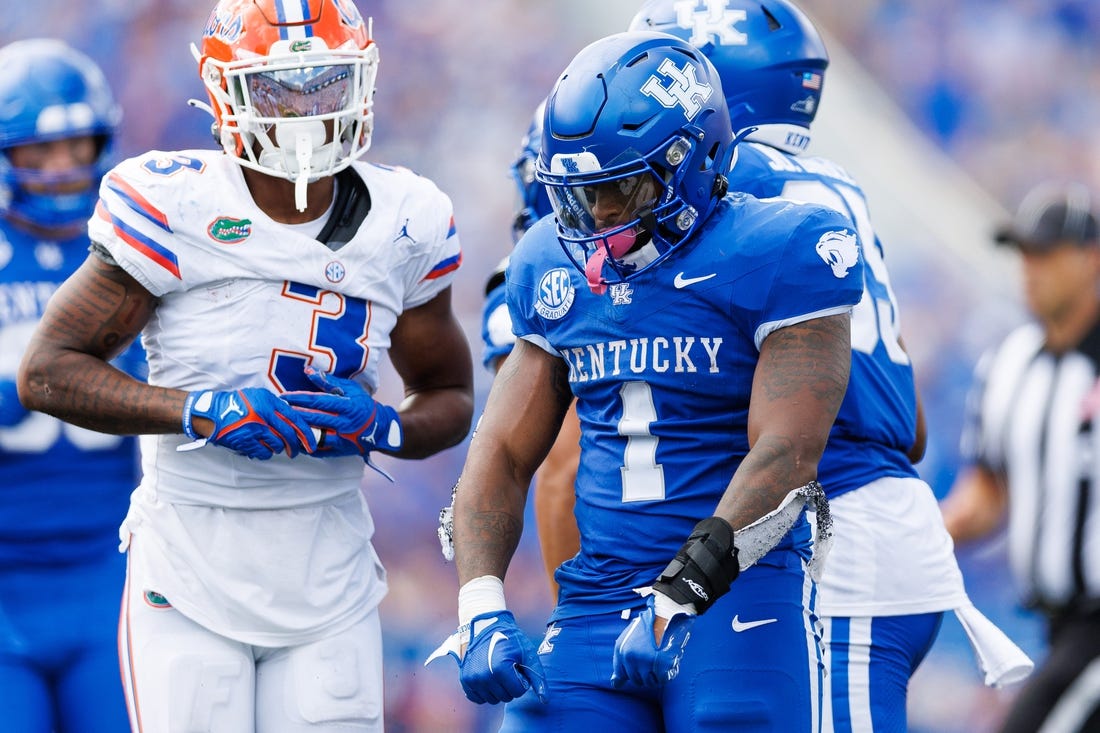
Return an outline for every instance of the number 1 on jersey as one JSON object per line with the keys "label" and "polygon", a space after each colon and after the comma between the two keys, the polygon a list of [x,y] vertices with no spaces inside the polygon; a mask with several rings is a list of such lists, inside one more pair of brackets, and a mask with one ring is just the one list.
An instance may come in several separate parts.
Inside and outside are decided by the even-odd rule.
{"label": "number 1 on jersey", "polygon": [[620,390],[623,406],[623,414],[618,424],[618,434],[627,438],[621,470],[622,498],[624,503],[665,499],[665,486],[662,466],[656,463],[658,439],[650,433],[650,425],[658,421],[650,387],[646,382],[635,381],[624,383]]}

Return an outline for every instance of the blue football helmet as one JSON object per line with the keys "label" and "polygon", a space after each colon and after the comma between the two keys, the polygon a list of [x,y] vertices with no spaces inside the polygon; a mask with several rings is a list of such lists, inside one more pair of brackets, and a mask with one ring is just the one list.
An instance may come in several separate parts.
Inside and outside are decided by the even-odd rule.
{"label": "blue football helmet", "polygon": [[558,238],[573,263],[586,274],[590,288],[600,294],[609,283],[622,282],[658,263],[700,227],[726,192],[726,176],[733,147],[733,135],[717,71],[701,51],[685,41],[663,33],[629,32],[605,37],[582,50],[560,76],[547,100],[541,151],[536,164],[536,179],[545,185],[556,216]]}
{"label": "blue football helmet", "polygon": [[519,205],[512,227],[513,242],[517,242],[534,223],[551,212],[552,208],[545,189],[535,178],[535,166],[541,145],[545,107],[545,99],[536,108],[528,129],[521,141],[519,155],[511,166],[510,171],[519,195]]}
{"label": "blue football helmet", "polygon": [[786,0],[647,0],[630,23],[630,30],[654,30],[672,34],[702,49],[717,69],[724,85],[733,128],[740,135],[748,128],[757,128],[746,134],[748,139],[767,143],[791,153],[801,152],[809,142],[808,130],[816,115],[820,101],[828,55],[819,33],[803,12]]}
{"label": "blue football helmet", "polygon": [[[60,238],[73,235],[81,230],[92,213],[97,199],[99,181],[105,173],[115,130],[121,116],[102,71],[91,59],[60,41],[51,39],[30,39],[11,43],[0,49],[0,120],[0,215],[35,226]],[[98,156],[92,166],[58,172],[14,168],[6,151],[15,146],[46,142],[90,134],[98,139]],[[70,192],[73,183],[87,183],[78,192]],[[65,189],[65,193],[48,191],[58,187]],[[42,190],[37,192],[28,191],[28,186]]]}

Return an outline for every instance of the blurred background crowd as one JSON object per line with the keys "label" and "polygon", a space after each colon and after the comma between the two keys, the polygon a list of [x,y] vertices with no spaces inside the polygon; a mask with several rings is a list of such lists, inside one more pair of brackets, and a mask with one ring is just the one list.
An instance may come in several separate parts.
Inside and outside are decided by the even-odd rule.
{"label": "blurred background crowd", "polygon": [[[902,310],[902,330],[915,364],[929,424],[930,450],[919,470],[941,497],[958,469],[958,436],[971,369],[981,352],[1022,318],[1012,264],[992,249],[990,230],[1034,183],[1048,178],[1081,180],[1100,191],[1100,3],[1087,0],[802,0],[803,6],[825,32],[833,55],[811,153],[827,154],[851,169],[864,184],[883,239]],[[638,4],[633,0],[531,2],[527,0],[482,0],[473,4],[434,0],[356,0],[364,16],[372,16],[381,59],[376,98],[376,130],[369,160],[410,167],[435,180],[453,198],[465,259],[455,291],[456,305],[475,351],[479,350],[480,307],[484,278],[511,245],[510,224],[517,199],[507,171],[535,106],[577,50],[600,36],[625,29]],[[377,528],[376,545],[389,571],[390,593],[382,608],[385,639],[388,731],[478,731],[490,729],[500,712],[466,703],[451,668],[423,668],[423,659],[455,627],[455,575],[440,555],[435,533],[437,511],[447,500],[465,453],[462,446],[420,463],[386,461],[396,485],[369,475],[365,482]],[[104,67],[126,114],[115,150],[119,159],[146,151],[213,147],[207,115],[185,102],[205,97],[188,44],[198,41],[211,4],[192,0],[37,0],[4,13],[0,44],[27,37],[60,36]],[[910,717],[914,731],[980,733],[994,725],[1009,694],[984,689],[962,630],[949,616],[935,648],[913,681]],[[996,540],[958,551],[974,603],[1035,657],[1043,654],[1040,625],[1018,604],[1005,567],[1002,541]],[[551,603],[533,535],[527,537],[508,577],[508,600],[529,632],[538,632]],[[489,374],[479,370],[479,406],[488,392]]]}

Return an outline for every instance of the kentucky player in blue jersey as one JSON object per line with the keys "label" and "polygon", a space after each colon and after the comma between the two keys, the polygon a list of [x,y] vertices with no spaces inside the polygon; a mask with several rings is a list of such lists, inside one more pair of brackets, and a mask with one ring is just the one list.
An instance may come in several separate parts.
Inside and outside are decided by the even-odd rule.
{"label": "kentucky player in blue jersey", "polygon": [[[815,470],[847,383],[850,358],[849,313],[863,290],[858,238],[843,216],[828,208],[725,194],[733,137],[717,73],[699,49],[669,35],[642,32],[612,35],[583,49],[562,74],[548,99],[537,177],[548,189],[556,214],[537,223],[516,247],[507,273],[507,298],[518,340],[495,382],[459,482],[454,514],[460,630],[437,651],[459,659],[461,685],[473,702],[507,702],[531,690],[546,703],[508,709],[505,730],[773,730],[813,730],[817,724],[818,657],[812,630],[813,593],[810,529],[802,508],[812,497],[826,514]],[[581,551],[558,570],[559,600],[537,654],[506,609],[502,580],[520,535],[528,484],[575,396],[582,434],[576,510]]]}
{"label": "kentucky player in blue jersey", "polygon": [[[573,516],[573,489],[577,472],[580,430],[575,408],[571,406],[565,417],[557,439],[540,466],[534,478],[534,504],[540,547],[553,599],[557,597],[558,585],[553,576],[557,567],[575,553],[580,541]],[[528,128],[521,141],[519,154],[511,166],[511,175],[516,188],[519,205],[512,224],[513,242],[517,242],[530,227],[553,211],[545,187],[535,179],[535,164],[540,150],[545,106],[545,100],[537,105]],[[487,279],[482,316],[483,364],[495,374],[514,346],[516,340],[505,296],[505,274],[509,259],[506,255]],[[446,559],[453,559],[453,544],[451,533],[454,500],[441,514],[440,537]]]}
{"label": "kentucky player in blue jersey", "polygon": [[[898,304],[886,269],[882,244],[873,229],[864,192],[845,170],[827,159],[803,156],[820,100],[828,56],[818,32],[804,14],[787,0],[712,0],[702,3],[651,0],[642,7],[629,27],[669,32],[699,47],[714,64],[723,81],[734,130],[746,140],[736,147],[729,188],[758,196],[820,203],[842,212],[859,232],[864,254],[864,294],[852,313],[852,353],[850,382],[817,474],[831,502],[836,537],[820,584],[817,610],[822,619],[829,672],[823,679],[831,710],[823,731],[905,732],[907,683],[936,638],[945,610],[959,609],[968,629],[988,623],[970,606],[934,494],[913,465],[924,453],[925,436],[911,362],[900,339]],[[985,654],[989,643],[999,644],[1020,662],[1005,677],[989,680],[998,684],[1028,671],[1031,663],[993,630],[993,636],[976,639]]]}
{"label": "kentucky player in blue jersey", "polygon": [[[0,188],[0,486],[4,487],[0,510],[0,705],[4,730],[12,733],[67,732],[118,733],[128,728],[117,657],[116,630],[124,576],[124,558],[117,551],[119,525],[138,479],[134,439],[96,433],[21,407],[14,388],[17,364],[52,293],[86,259],[89,242],[86,230],[119,115],[103,74],[88,57],[55,40],[24,40],[0,48]],[[140,370],[141,352],[135,351],[129,370]]]}

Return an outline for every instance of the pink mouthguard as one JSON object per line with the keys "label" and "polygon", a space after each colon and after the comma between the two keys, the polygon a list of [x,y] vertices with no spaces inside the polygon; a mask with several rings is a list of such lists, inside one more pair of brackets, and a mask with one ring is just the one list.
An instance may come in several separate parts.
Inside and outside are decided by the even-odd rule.
{"label": "pink mouthguard", "polygon": [[634,246],[637,236],[637,230],[629,229],[605,237],[606,247],[598,246],[586,263],[585,272],[588,284],[593,293],[601,295],[607,291],[607,282],[602,276],[603,266],[607,258],[609,250],[612,257],[618,258],[626,254]]}

